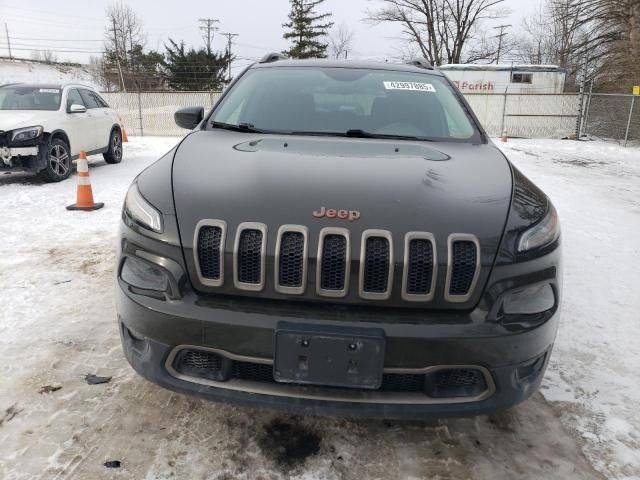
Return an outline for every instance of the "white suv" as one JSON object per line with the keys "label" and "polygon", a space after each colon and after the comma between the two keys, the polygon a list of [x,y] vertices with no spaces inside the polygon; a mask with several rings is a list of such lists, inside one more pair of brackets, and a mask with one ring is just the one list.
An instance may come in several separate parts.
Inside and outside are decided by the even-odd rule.
{"label": "white suv", "polygon": [[123,159],[121,119],[95,91],[88,87],[80,85],[58,85],[8,84],[0,87],[0,171],[19,171],[36,172],[47,181],[56,182],[68,178],[71,173],[72,161],[78,156],[81,149],[89,155],[102,153],[107,163],[118,163]]}

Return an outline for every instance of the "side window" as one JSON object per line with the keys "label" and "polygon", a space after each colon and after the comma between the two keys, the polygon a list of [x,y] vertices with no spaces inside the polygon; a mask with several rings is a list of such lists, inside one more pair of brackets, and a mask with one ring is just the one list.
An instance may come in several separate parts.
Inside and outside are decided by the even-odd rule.
{"label": "side window", "polygon": [[98,94],[96,92],[92,92],[96,100],[97,100],[101,107],[106,108],[110,108],[106,101]]}
{"label": "side window", "polygon": [[84,101],[84,103],[88,109],[102,108],[101,106],[96,99],[94,95],[91,94],[94,93],[86,89],[80,89],[80,93]]}
{"label": "side window", "polygon": [[74,104],[85,106],[85,104],[77,89],[69,89],[67,96],[67,110]]}

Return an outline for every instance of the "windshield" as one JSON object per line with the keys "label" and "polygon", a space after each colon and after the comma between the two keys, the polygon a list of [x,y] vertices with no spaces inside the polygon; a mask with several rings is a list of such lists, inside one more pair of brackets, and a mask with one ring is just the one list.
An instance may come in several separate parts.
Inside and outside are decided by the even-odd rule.
{"label": "windshield", "polygon": [[443,78],[436,75],[397,71],[345,68],[280,67],[276,68],[261,68],[248,71],[224,98],[212,116],[213,125],[220,128],[240,125],[246,131],[265,131],[263,132],[384,137],[404,137],[431,140],[469,141],[477,137],[477,131],[452,89]]}
{"label": "windshield", "polygon": [[57,88],[45,88],[29,86],[12,86],[0,88],[0,110],[47,110],[54,111],[59,109],[61,101],[62,90]]}

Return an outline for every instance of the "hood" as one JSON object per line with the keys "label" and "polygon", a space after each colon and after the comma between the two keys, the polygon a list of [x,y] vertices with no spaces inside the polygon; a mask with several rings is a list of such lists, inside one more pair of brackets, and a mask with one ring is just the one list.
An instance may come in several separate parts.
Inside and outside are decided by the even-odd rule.
{"label": "hood", "polygon": [[41,125],[46,128],[46,123],[60,113],[57,111],[30,110],[0,110],[0,131],[10,131],[19,128]]}
{"label": "hood", "polygon": [[[190,134],[180,146],[174,160],[173,183],[176,212],[187,260],[192,258],[193,237],[196,225],[201,219],[221,219],[228,223],[228,247],[232,246],[235,229],[241,222],[259,222],[268,225],[267,251],[273,254],[278,226],[286,224],[306,225],[310,230],[309,255],[314,261],[318,234],[323,227],[342,227],[350,230],[352,238],[352,259],[359,259],[361,234],[366,228],[392,231],[395,250],[396,269],[402,270],[402,256],[404,234],[412,231],[431,232],[435,235],[441,274],[446,270],[447,238],[451,233],[471,233],[479,239],[481,246],[481,261],[487,273],[493,262],[508,214],[512,190],[511,169],[503,155],[491,144],[434,143],[325,137],[268,136],[224,131],[203,131]],[[359,219],[315,218],[313,212],[322,208],[340,210],[359,211]]]}

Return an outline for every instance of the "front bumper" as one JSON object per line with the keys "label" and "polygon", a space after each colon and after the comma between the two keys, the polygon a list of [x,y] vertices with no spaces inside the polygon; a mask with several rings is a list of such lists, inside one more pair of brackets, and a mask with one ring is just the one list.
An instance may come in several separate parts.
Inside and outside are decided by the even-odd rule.
{"label": "front bumper", "polygon": [[[550,355],[558,323],[558,311],[538,327],[515,333],[496,335],[498,328],[493,325],[494,332],[459,322],[461,313],[456,313],[457,323],[444,313],[439,320],[407,324],[405,319],[390,312],[386,318],[381,314],[347,320],[337,310],[311,305],[305,306],[304,310],[292,311],[286,304],[227,298],[206,299],[190,292],[179,300],[160,300],[133,293],[120,279],[118,291],[118,305],[120,332],[126,357],[135,370],[144,377],[168,389],[209,399],[243,405],[276,408],[296,413],[356,417],[412,418],[429,416],[476,415],[510,407],[528,398],[540,384]],[[276,383],[228,382],[207,381],[178,374],[172,367],[172,360],[181,348],[199,348],[221,352],[228,356],[270,364],[274,355],[274,333],[283,320],[294,323],[383,329],[386,337],[385,372],[412,372],[432,368],[464,365],[479,368],[488,375],[487,390],[472,398],[430,399],[424,395],[407,396],[306,386],[294,386]]]}
{"label": "front bumper", "polygon": [[12,169],[23,170],[36,170],[39,166],[39,154],[40,150],[38,146],[16,147],[10,147],[4,146],[0,148],[0,170]]}

